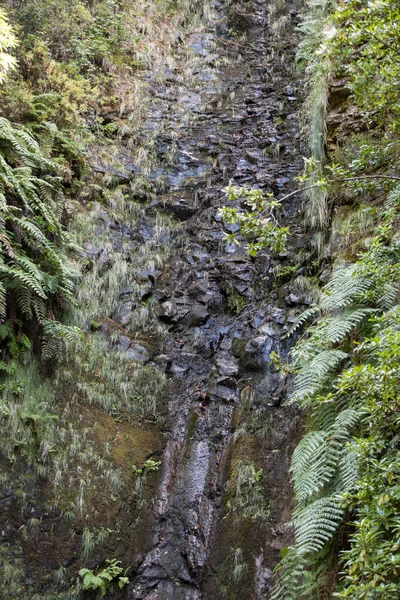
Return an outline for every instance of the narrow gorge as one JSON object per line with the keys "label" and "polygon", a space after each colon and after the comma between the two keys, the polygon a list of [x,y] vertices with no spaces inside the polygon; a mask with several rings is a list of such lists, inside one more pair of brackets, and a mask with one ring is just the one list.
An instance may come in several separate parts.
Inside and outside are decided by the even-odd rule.
{"label": "narrow gorge", "polygon": [[[279,198],[293,190],[293,179],[303,168],[304,145],[298,120],[305,92],[295,62],[301,1],[272,2],[250,0],[192,6],[197,25],[177,32],[171,58],[155,71],[140,71],[140,99],[132,112],[103,108],[104,124],[118,123],[118,134],[112,144],[92,143],[89,156],[89,173],[74,200],[81,205],[73,221],[82,249],[76,253],[84,268],[70,322],[82,328],[86,341],[47,373],[55,394],[49,402],[53,413],[34,460],[15,448],[2,467],[11,475],[3,481],[1,535],[7,551],[2,558],[16,574],[13,588],[24,598],[73,598],[55,591],[69,585],[83,566],[93,569],[109,559],[118,559],[129,575],[129,585],[109,596],[145,600],[270,599],[281,550],[291,543],[290,521],[293,504],[289,470],[291,453],[302,431],[299,409],[283,405],[290,382],[280,376],[270,361],[271,352],[287,357],[290,342],[282,337],[310,300],[299,266],[297,281],[289,282],[293,264],[301,265],[307,240],[301,225],[302,200],[296,194],[281,206],[280,221],[292,231],[287,251],[274,255],[264,252],[251,259],[244,248],[223,238],[239,228],[222,222],[219,209],[227,203],[223,189],[229,184],[256,187]],[[30,387],[40,391],[39,416],[48,384],[29,374]],[[43,462],[43,470],[25,471],[26,460]],[[129,130],[137,117],[139,125],[134,139]],[[129,100],[129,81],[120,94]]]}

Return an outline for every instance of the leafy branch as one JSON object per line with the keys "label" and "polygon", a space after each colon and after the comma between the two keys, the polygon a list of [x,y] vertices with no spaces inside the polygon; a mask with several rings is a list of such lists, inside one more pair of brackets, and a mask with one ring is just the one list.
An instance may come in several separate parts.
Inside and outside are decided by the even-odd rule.
{"label": "leafy branch", "polygon": [[[238,225],[238,233],[247,241],[247,253],[254,258],[258,252],[267,249],[275,253],[284,252],[290,228],[280,226],[278,219],[278,211],[283,202],[305,191],[317,188],[325,191],[329,186],[349,183],[357,181],[381,180],[394,181],[400,181],[400,176],[375,174],[353,176],[338,165],[331,165],[324,168],[333,176],[325,176],[321,163],[313,158],[305,159],[305,168],[303,174],[296,179],[301,183],[306,182],[317,174],[319,180],[309,185],[302,186],[278,199],[272,193],[264,194],[260,189],[240,187],[229,185],[224,190],[228,201],[242,201],[250,210],[242,210],[235,207],[222,207],[219,212],[223,222],[232,225]],[[227,242],[240,245],[235,233],[224,233],[224,237]]]}

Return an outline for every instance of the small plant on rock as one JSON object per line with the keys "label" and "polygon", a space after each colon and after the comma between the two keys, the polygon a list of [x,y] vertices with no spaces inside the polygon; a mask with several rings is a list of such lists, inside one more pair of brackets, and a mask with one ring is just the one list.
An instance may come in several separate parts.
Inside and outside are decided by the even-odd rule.
{"label": "small plant on rock", "polygon": [[133,471],[135,475],[139,476],[144,475],[144,474],[153,472],[158,471],[159,468],[161,464],[161,461],[157,461],[151,458],[148,458],[144,463],[142,467],[136,467],[136,465],[133,465]]}
{"label": "small plant on rock", "polygon": [[110,560],[106,560],[107,566],[100,570],[98,569],[94,570],[84,568],[79,571],[79,575],[82,579],[84,591],[91,591],[99,592],[101,597],[105,596],[107,592],[113,584],[117,583],[118,587],[121,589],[129,582],[129,578],[126,576],[129,568],[124,570],[120,565],[122,562],[115,559]]}
{"label": "small plant on rock", "polygon": [[[244,211],[224,206],[220,210],[222,221],[231,225],[236,223],[240,227],[239,232],[247,242],[247,251],[250,256],[255,257],[257,253],[267,248],[276,253],[284,251],[289,228],[279,226],[276,214],[280,205],[280,201],[274,198],[272,194],[265,194],[260,190],[229,185],[225,190],[228,201],[242,200],[249,209]],[[225,234],[226,242],[239,244],[234,233]]]}

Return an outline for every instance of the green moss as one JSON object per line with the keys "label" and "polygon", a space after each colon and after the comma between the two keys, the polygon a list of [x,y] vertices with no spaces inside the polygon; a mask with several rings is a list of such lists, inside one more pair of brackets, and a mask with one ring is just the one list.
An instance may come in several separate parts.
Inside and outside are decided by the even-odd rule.
{"label": "green moss", "polygon": [[241,358],[244,354],[246,346],[249,340],[248,339],[240,338],[233,338],[232,343],[232,348],[231,348],[233,356],[237,358]]}
{"label": "green moss", "polygon": [[237,315],[247,306],[248,302],[247,298],[246,298],[234,290],[229,287],[226,291],[228,308],[232,314]]}

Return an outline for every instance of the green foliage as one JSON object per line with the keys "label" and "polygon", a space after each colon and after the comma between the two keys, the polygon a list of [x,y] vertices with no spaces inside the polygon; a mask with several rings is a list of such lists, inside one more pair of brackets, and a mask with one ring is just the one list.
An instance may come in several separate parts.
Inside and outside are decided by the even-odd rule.
{"label": "green foliage", "polygon": [[126,575],[129,569],[129,568],[125,570],[120,566],[121,562],[114,559],[111,560],[106,560],[107,566],[102,569],[99,568],[94,571],[90,569],[84,568],[79,571],[79,575],[82,579],[83,587],[84,591],[92,591],[99,592],[101,597],[103,597],[115,582],[121,590],[129,582],[129,578]]}
{"label": "green foliage", "polygon": [[90,557],[95,547],[100,544],[104,542],[108,537],[112,530],[101,528],[93,530],[89,528],[85,527],[82,534],[81,547],[81,553],[82,559],[86,562]]}
{"label": "green foliage", "polygon": [[332,51],[335,62],[350,78],[349,84],[357,104],[364,112],[366,117],[393,132],[399,132],[400,114],[397,100],[398,92],[398,74],[400,65],[398,43],[398,23],[400,16],[400,9],[397,0],[388,0],[369,2],[357,0],[352,0],[345,2],[339,2],[333,17],[338,32],[334,38]]}
{"label": "green foliage", "polygon": [[[264,196],[261,190],[228,186],[225,190],[228,201],[243,199],[245,205],[251,209],[244,212],[235,208],[221,207],[220,212],[223,221],[232,224],[237,224],[240,226],[239,233],[247,242],[247,251],[249,255],[254,257],[260,251],[267,248],[278,253],[284,251],[288,232],[288,228],[279,226],[276,215],[275,214],[279,206],[279,201],[274,198],[272,194]],[[228,243],[239,243],[234,234],[225,234],[225,238]]]}
{"label": "green foliage", "polygon": [[349,447],[356,455],[360,473],[360,477],[350,491],[344,495],[342,501],[345,508],[353,513],[352,534],[349,547],[342,555],[344,576],[339,582],[334,597],[361,600],[365,598],[400,598],[399,569],[400,564],[399,543],[400,476],[400,462],[398,454],[399,422],[400,325],[400,311],[397,307],[378,320],[375,327],[375,335],[364,342],[358,352],[368,358],[360,364],[356,365],[345,374],[342,383],[342,391],[355,402],[362,404],[364,412],[362,435],[356,436]]}
{"label": "green foliage", "polygon": [[227,287],[226,291],[228,308],[233,314],[238,315],[244,308],[248,302],[246,298],[240,294],[233,288]]}
{"label": "green foliage", "polygon": [[133,471],[136,476],[142,476],[148,473],[150,473],[158,471],[161,464],[161,461],[157,461],[151,458],[149,458],[144,462],[142,467],[137,468],[134,464],[132,467]]}
{"label": "green foliage", "polygon": [[8,52],[18,44],[13,29],[10,25],[4,9],[0,9],[0,84],[4,82],[8,72],[14,68],[16,63],[15,58]]}
{"label": "green foliage", "polygon": [[[89,433],[76,418],[77,407],[70,403],[64,394],[61,403],[57,402],[54,382],[45,381],[40,377],[38,367],[34,362],[23,365],[14,360],[14,364],[9,364],[6,372],[4,368],[1,386],[0,414],[1,458],[7,466],[2,475],[2,484],[19,487],[23,496],[38,477],[48,479],[51,484],[47,489],[53,493],[52,502],[62,513],[83,516],[90,502],[92,507],[92,494],[96,493],[96,482],[101,482],[98,487],[103,491],[106,484],[109,493],[114,494],[120,491],[122,484],[121,474],[113,461],[107,456],[101,455],[97,446],[89,437]],[[82,541],[82,552],[101,541],[102,531],[98,532],[95,537],[91,530],[87,530]],[[71,478],[70,474],[76,472],[79,476]]]}
{"label": "green foliage", "polygon": [[16,600],[21,597],[23,575],[24,577],[23,562],[17,552],[10,551],[10,549],[5,545],[0,545],[0,559],[1,571],[0,592],[3,598],[8,598],[11,600]]}
{"label": "green foliage", "polygon": [[75,342],[80,335],[76,328],[63,326],[53,318],[53,310],[58,305],[65,306],[73,301],[74,279],[77,273],[67,255],[68,249],[77,247],[61,224],[63,205],[60,173],[61,167],[43,154],[38,144],[23,127],[13,126],[8,120],[0,118],[0,315],[3,321],[8,317],[7,323],[2,327],[2,340],[9,340],[10,355],[16,355],[15,329],[18,331],[18,341],[28,349],[30,345],[21,336],[29,333],[33,323],[35,329],[40,328],[45,341],[44,354],[51,358],[50,345],[65,338]]}
{"label": "green foliage", "polygon": [[[295,541],[281,562],[282,574],[275,598],[303,598],[308,600],[318,597],[325,584],[325,577],[329,564],[329,553],[347,509],[361,516],[352,523],[357,532],[351,539],[351,549],[344,553],[346,559],[344,579],[340,579],[338,597],[365,598],[392,597],[396,562],[391,572],[387,563],[378,568],[384,547],[397,543],[397,530],[388,523],[382,523],[382,548],[373,515],[379,518],[380,495],[394,490],[382,492],[382,477],[376,474],[370,466],[370,451],[373,460],[387,453],[391,456],[398,436],[396,411],[399,367],[399,292],[397,284],[400,273],[400,248],[397,240],[389,241],[390,235],[384,228],[381,236],[370,240],[369,247],[355,264],[336,270],[320,296],[319,302],[294,327],[312,316],[317,319],[292,352],[292,367],[298,368],[291,400],[306,406],[310,412],[308,431],[297,446],[292,458],[292,473],[297,504],[293,517]],[[375,565],[375,572],[365,570],[363,560],[370,565]],[[365,536],[371,536],[367,552]],[[386,411],[392,411],[394,422]],[[376,595],[369,595],[376,586]]]}

